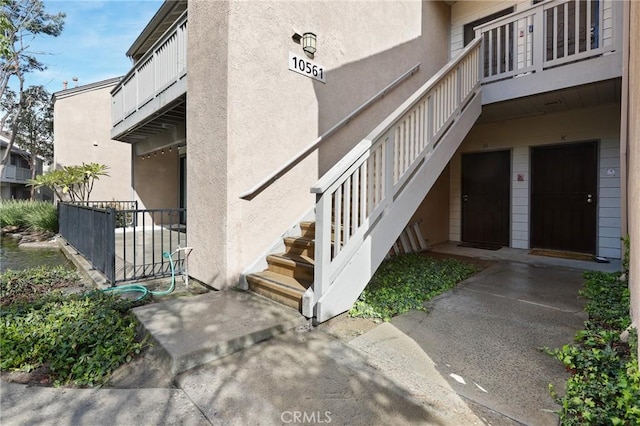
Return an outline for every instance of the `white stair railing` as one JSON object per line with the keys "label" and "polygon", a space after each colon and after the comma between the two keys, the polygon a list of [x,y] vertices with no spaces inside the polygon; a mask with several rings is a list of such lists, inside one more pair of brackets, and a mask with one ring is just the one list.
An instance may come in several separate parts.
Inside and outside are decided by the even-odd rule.
{"label": "white stair railing", "polygon": [[[310,190],[316,194],[316,237],[314,286],[308,290],[303,301],[303,314],[316,317],[319,323],[346,310],[353,303],[406,225],[433,182],[415,192],[415,179],[429,175],[434,182],[478,116],[480,111],[481,45],[479,39],[471,43],[460,56],[445,66],[322,177]],[[464,120],[464,130],[453,132],[457,122],[462,120],[466,111],[474,109]],[[346,267],[353,272],[344,273]]]}

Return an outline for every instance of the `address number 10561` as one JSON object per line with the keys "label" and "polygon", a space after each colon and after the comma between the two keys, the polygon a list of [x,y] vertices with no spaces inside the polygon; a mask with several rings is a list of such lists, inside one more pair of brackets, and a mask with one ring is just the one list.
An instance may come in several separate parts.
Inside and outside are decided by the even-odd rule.
{"label": "address number 10561", "polygon": [[326,78],[326,72],[323,66],[311,61],[304,57],[291,52],[289,54],[289,70],[293,71],[300,74],[311,78],[326,84],[325,76]]}

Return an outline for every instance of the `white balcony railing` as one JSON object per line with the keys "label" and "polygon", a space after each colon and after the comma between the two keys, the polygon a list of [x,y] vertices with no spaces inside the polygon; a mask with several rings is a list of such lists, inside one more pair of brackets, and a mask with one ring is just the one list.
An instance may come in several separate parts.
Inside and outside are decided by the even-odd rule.
{"label": "white balcony railing", "polygon": [[622,29],[616,27],[616,13],[619,13],[617,2],[610,0],[558,0],[544,2],[526,10],[490,22],[476,28],[476,38],[481,38],[483,42],[483,83],[504,79],[527,73],[537,73],[549,68],[599,56],[620,49],[620,38],[617,33]]}
{"label": "white balcony railing", "polygon": [[[124,77],[120,83],[112,90],[112,123],[114,127],[123,122],[126,118],[139,111],[154,100],[162,96],[174,85],[185,77],[187,72],[186,52],[187,48],[187,12],[185,11],[180,17],[134,66]],[[172,100],[163,98],[163,103],[166,104]]]}
{"label": "white balcony railing", "polygon": [[27,168],[18,167],[14,165],[6,165],[3,169],[2,178],[3,182],[8,180],[16,182],[25,182],[31,178],[31,170]]}

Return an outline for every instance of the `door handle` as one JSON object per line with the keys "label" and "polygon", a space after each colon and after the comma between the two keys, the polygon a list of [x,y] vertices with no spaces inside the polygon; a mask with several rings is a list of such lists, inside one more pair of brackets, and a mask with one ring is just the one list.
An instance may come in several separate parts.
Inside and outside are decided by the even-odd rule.
{"label": "door handle", "polygon": [[587,203],[592,203],[592,194],[588,194],[587,197]]}
{"label": "door handle", "polygon": [[462,196],[462,201],[464,202],[468,201],[468,194],[467,196],[466,194]]}

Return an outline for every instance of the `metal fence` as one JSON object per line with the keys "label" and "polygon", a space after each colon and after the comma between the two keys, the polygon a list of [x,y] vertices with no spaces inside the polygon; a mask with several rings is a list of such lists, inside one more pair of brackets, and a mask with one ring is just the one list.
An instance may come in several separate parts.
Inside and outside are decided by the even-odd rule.
{"label": "metal fence", "polygon": [[182,272],[185,264],[185,251],[176,249],[187,245],[186,226],[183,221],[186,209],[117,209],[113,207],[137,206],[137,202],[110,202],[58,203],[60,234],[82,255],[113,284],[120,282],[171,276],[170,260],[163,253],[171,253],[176,273]]}
{"label": "metal fence", "polygon": [[72,246],[90,262],[93,267],[103,273],[111,283],[115,282],[115,209],[110,208],[106,209],[67,203],[58,203],[58,210],[59,232],[65,239]]}

